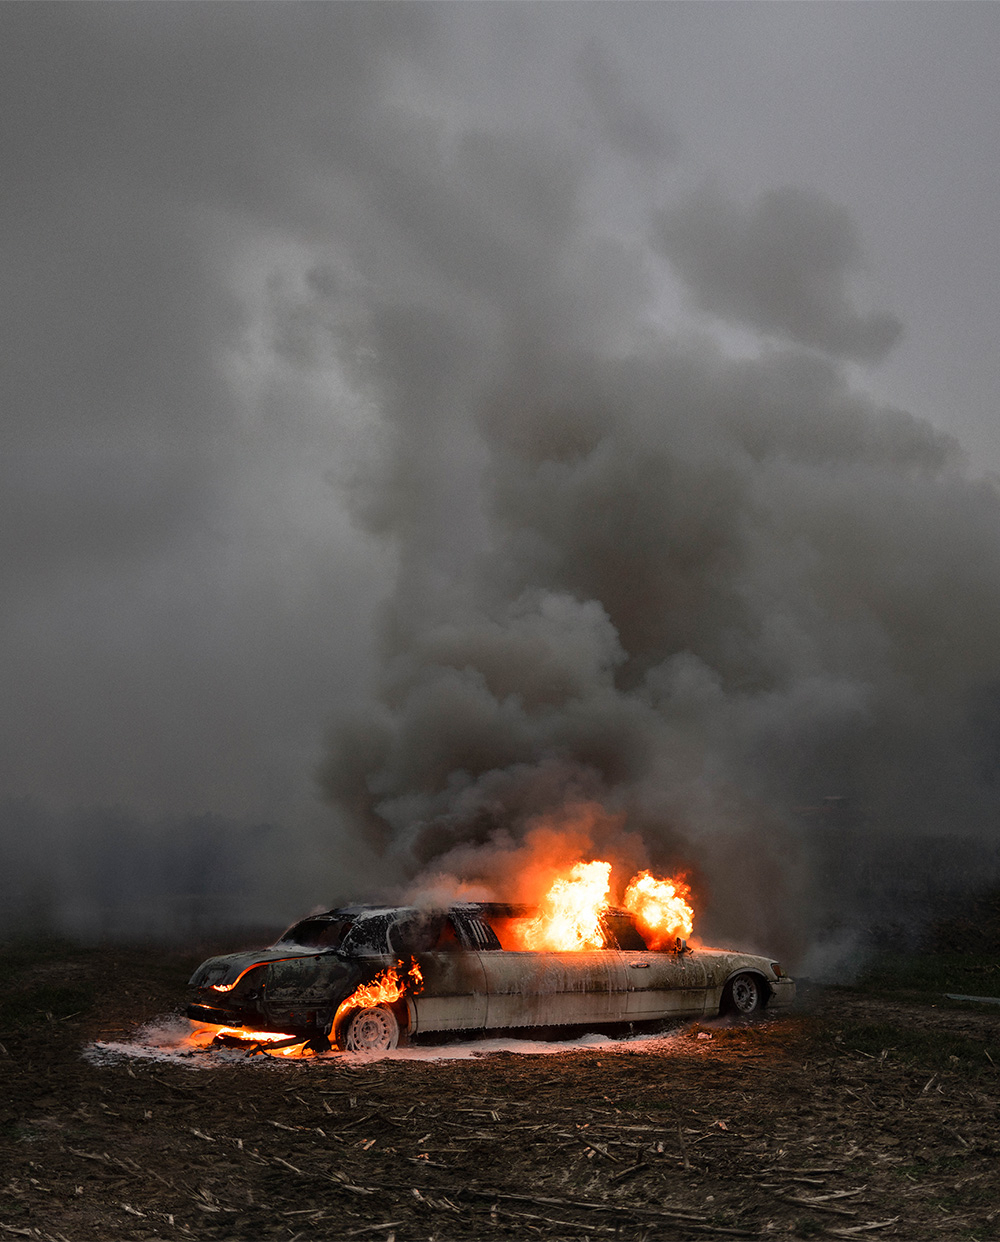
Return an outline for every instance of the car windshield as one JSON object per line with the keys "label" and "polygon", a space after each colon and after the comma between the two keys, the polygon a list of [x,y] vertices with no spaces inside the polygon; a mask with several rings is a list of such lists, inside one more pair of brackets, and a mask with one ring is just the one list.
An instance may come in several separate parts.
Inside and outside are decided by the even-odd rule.
{"label": "car windshield", "polygon": [[280,943],[288,942],[305,946],[328,949],[339,949],[354,920],[347,918],[314,917],[304,920],[290,928],[282,937]]}

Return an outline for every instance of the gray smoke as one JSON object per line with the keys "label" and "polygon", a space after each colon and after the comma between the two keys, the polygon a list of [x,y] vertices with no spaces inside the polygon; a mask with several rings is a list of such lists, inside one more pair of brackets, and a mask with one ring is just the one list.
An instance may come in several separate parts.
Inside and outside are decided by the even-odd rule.
{"label": "gray smoke", "polygon": [[[619,357],[599,346],[557,349],[536,335],[491,352],[497,364],[469,394],[467,412],[483,439],[482,540],[452,579],[426,539],[405,547],[398,587],[383,623],[384,670],[378,707],[334,736],[326,787],[404,867],[449,866],[449,852],[528,831],[541,815],[578,800],[596,800],[642,834],[653,863],[702,870],[719,930],[787,938],[807,889],[799,811],[836,794],[863,815],[868,833],[903,836],[988,834],[997,808],[995,711],[1000,560],[996,534],[1000,508],[993,484],[971,480],[954,443],[902,412],[878,407],[851,386],[831,358],[779,348],[735,362],[708,345],[655,339]],[[449,489],[453,461],[424,462],[427,503]],[[440,359],[442,383],[452,379],[440,335],[425,346]],[[401,424],[414,413],[405,405],[387,412]]]}
{"label": "gray smoke", "polygon": [[[175,6],[7,6],[0,14],[5,312],[0,648],[9,708],[0,723],[5,836],[16,839],[25,796],[46,807],[32,846],[10,850],[23,892],[68,893],[56,856],[86,859],[106,906],[121,853],[146,860],[143,884],[185,897],[205,841],[244,838],[255,862],[213,863],[211,892],[256,901],[274,854],[253,825],[281,825],[286,912],[414,882],[512,889],[524,860],[549,844],[552,816],[578,851],[691,874],[706,932],[793,953],[838,911],[849,923],[890,898],[908,919],[925,895],[927,841],[955,838],[955,884],[990,873],[1000,751],[998,495],[946,434],[877,398],[870,366],[907,349],[899,318],[866,295],[866,222],[794,173],[762,189],[698,153],[706,129],[665,107],[656,48],[689,80],[752,23],[755,56],[788,47],[765,7],[601,6]],[[322,809],[309,778],[321,755]]]}
{"label": "gray smoke", "polygon": [[763,193],[755,204],[742,209],[726,200],[717,187],[707,186],[661,215],[659,238],[662,250],[688,284],[701,308],[761,331],[838,355],[868,362],[881,360],[898,341],[903,326],[893,314],[858,312],[847,291],[847,278],[862,269],[863,254],[857,232],[847,211],[821,196],[792,186]]}
{"label": "gray smoke", "polygon": [[[781,188],[744,207],[711,188],[647,213],[627,245],[601,227],[586,159],[570,144],[547,149],[537,133],[472,131],[440,149],[424,133],[399,222],[448,296],[428,298],[429,281],[368,301],[371,354],[366,382],[383,419],[384,451],[355,482],[356,514],[398,547],[399,574],[381,623],[382,673],[376,702],[334,730],[322,780],[329,795],[399,875],[446,871],[470,882],[496,876],[496,857],[568,806],[599,803],[617,829],[598,833],[592,849],[610,848],[620,826],[642,837],[647,863],[692,870],[716,934],[756,937],[793,953],[811,932],[806,907],[854,917],[859,885],[848,868],[840,893],[810,873],[830,831],[858,854],[856,838],[915,842],[944,835],[987,837],[997,809],[995,709],[1000,627],[1000,505],[994,484],[973,477],[957,444],[921,420],[872,400],[845,361],[880,359],[901,333],[897,318],[862,306],[850,281],[865,259],[858,231],[844,209],[813,192]],[[750,334],[735,354],[720,332],[656,325],[662,254],[699,304]],[[601,125],[621,158],[653,157],[633,127]],[[596,92],[600,60],[582,62],[588,97],[624,106],[614,84]],[[830,805],[849,808],[830,829]]]}

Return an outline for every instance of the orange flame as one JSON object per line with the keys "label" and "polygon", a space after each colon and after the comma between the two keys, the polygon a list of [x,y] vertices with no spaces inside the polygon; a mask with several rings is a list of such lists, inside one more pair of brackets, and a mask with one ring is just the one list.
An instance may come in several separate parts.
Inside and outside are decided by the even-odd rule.
{"label": "orange flame", "polygon": [[603,861],[574,864],[568,876],[556,879],[543,901],[539,915],[521,928],[518,937],[520,949],[528,951],[578,951],[603,948],[605,941],[600,919],[608,904],[611,864]]}
{"label": "orange flame", "polygon": [[282,1041],[289,1038],[288,1034],[268,1031],[252,1031],[241,1028],[220,1027],[213,1031],[215,1036],[225,1036],[232,1039],[237,1039],[241,1041],[265,1043]]}
{"label": "orange flame", "polygon": [[423,983],[423,976],[415,958],[411,958],[409,966],[404,967],[403,961],[398,961],[396,966],[388,968],[370,982],[359,986],[338,1008],[333,1025],[335,1030],[342,1016],[350,1010],[370,1008],[381,1005],[391,1005],[402,999],[408,990],[414,992],[419,991]]}
{"label": "orange flame", "polygon": [[[256,962],[248,966],[229,984],[212,984],[208,985],[211,990],[226,993],[232,991],[243,978],[246,974],[260,966],[267,965],[263,962]],[[295,960],[290,958],[269,959],[275,961]]]}
{"label": "orange flame", "polygon": [[678,877],[658,881],[647,870],[630,880],[624,896],[624,907],[635,915],[639,930],[649,947],[654,950],[677,938],[687,939],[692,934],[694,910],[686,899],[691,896],[691,888]]}
{"label": "orange flame", "polygon": [[294,1058],[305,1057],[314,1055],[313,1051],[304,1048],[305,1037],[296,1043],[285,1047],[268,1049],[266,1045],[288,1040],[290,1036],[284,1033],[253,1031],[240,1028],[221,1027],[214,1031],[214,1037],[224,1036],[231,1040],[235,1039],[243,1042],[262,1045],[261,1051],[268,1051],[268,1055],[277,1055]]}
{"label": "orange flame", "polygon": [[[568,872],[553,881],[535,918],[506,920],[501,936],[502,947],[518,951],[578,951],[604,948],[605,940],[602,918],[609,906],[611,864],[605,861],[577,862]],[[638,928],[648,946],[654,950],[663,948],[678,937],[686,939],[692,934],[694,911],[688,900],[692,891],[681,878],[657,879],[647,870],[632,878],[625,892],[624,905],[635,917]]]}
{"label": "orange flame", "polygon": [[[415,958],[411,958],[408,966],[399,960],[396,966],[388,968],[370,982],[359,986],[338,1008],[334,1024],[334,1028],[346,1012],[353,1009],[393,1004],[407,993],[419,991],[423,983],[422,973]],[[268,1047],[291,1039],[288,1034],[274,1031],[257,1031],[234,1027],[207,1025],[197,1025],[184,1041],[190,1047],[208,1051],[221,1035],[230,1046],[237,1042],[251,1046],[260,1045],[258,1051],[287,1058],[307,1058],[315,1055],[313,1048],[306,1046],[309,1037],[303,1036],[296,1043],[283,1047]]]}
{"label": "orange flame", "polygon": [[223,1026],[196,1024],[182,1042],[183,1047],[205,1051],[213,1050],[221,1043],[234,1047],[237,1043],[246,1044],[251,1052],[258,1051],[269,1055],[290,1058],[303,1058],[315,1055],[312,1049],[305,1046],[307,1037],[304,1036],[295,1043],[281,1048],[270,1046],[291,1039],[289,1034],[271,1031],[259,1031]]}

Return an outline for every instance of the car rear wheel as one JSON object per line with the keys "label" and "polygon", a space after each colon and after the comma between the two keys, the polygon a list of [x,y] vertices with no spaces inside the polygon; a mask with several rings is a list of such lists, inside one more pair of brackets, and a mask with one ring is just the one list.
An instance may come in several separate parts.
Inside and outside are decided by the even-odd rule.
{"label": "car rear wheel", "polygon": [[338,1041],[342,1049],[352,1052],[379,1052],[392,1050],[398,1046],[400,1035],[399,1022],[391,1009],[384,1005],[356,1010],[349,1015],[341,1030]]}
{"label": "car rear wheel", "polygon": [[738,975],[728,983],[724,994],[722,1008],[723,1012],[730,1012],[742,1017],[751,1017],[759,1013],[763,1008],[765,999],[762,984],[754,975],[744,973]]}

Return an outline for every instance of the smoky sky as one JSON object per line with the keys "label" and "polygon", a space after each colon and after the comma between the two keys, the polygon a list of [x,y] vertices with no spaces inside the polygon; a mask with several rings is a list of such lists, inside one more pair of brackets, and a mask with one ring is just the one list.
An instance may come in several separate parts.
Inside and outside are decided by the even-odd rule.
{"label": "smoky sky", "polygon": [[396,882],[515,847],[545,814],[573,802],[600,803],[654,864],[696,867],[727,931],[791,938],[811,888],[801,809],[842,798],[867,833],[989,837],[997,808],[1000,570],[995,423],[995,79],[989,57],[1000,18],[989,6],[496,5],[82,5],[5,6],[2,37],[4,354],[2,363],[3,795],[57,808],[59,832],[86,835],[96,806],[153,826],[174,815],[276,824],[288,841],[290,905],[351,895],[371,869]]}
{"label": "smoky sky", "polygon": [[742,212],[706,187],[663,214],[660,227],[660,246],[704,309],[757,330],[770,331],[792,342],[815,347],[831,354],[866,362],[881,361],[898,341],[903,325],[888,312],[860,314],[844,290],[846,278],[862,261],[861,245],[849,213],[824,197],[787,186],[763,194],[757,203]]}

